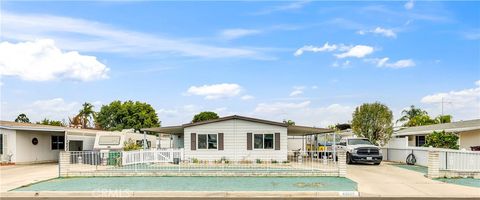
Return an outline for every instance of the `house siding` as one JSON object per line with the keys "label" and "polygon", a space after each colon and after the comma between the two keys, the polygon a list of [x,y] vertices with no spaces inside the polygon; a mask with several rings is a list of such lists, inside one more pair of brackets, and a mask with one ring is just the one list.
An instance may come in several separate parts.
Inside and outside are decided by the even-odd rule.
{"label": "house siding", "polygon": [[[196,126],[186,127],[184,130],[185,157],[189,159],[195,158],[201,160],[210,160],[208,161],[218,160],[224,157],[230,160],[235,161],[248,160],[253,161],[257,159],[268,161],[274,160],[279,161],[283,161],[287,160],[287,127],[266,124],[235,119],[230,120],[206,124]],[[247,150],[247,133],[258,134],[272,134],[279,133],[280,137],[280,150],[270,149],[259,149]],[[191,133],[196,133],[197,137],[200,134],[214,134],[223,133],[224,146],[224,150],[210,149],[201,149],[191,150]]]}
{"label": "house siding", "polygon": [[470,147],[475,146],[480,146],[480,130],[475,130],[471,131],[461,132],[459,135],[459,143],[460,149],[472,150],[471,149]]}
{"label": "house siding", "polygon": [[[15,142],[16,149],[16,153],[14,162],[19,164],[26,163],[34,163],[53,162],[58,161],[59,152],[64,150],[52,150],[51,145],[51,138],[53,135],[60,136],[64,136],[64,133],[50,132],[24,131],[16,130],[16,144]],[[33,146],[32,142],[33,137],[38,139],[38,144]]]}

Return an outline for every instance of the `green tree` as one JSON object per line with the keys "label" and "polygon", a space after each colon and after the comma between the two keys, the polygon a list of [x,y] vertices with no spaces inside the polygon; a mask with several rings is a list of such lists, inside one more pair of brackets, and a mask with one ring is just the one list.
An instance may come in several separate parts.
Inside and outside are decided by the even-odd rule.
{"label": "green tree", "polygon": [[440,115],[435,118],[435,123],[439,124],[446,123],[450,123],[452,122],[452,118],[454,118],[450,115]]}
{"label": "green tree", "polygon": [[108,105],[103,105],[100,110],[96,115],[95,120],[98,125],[103,129],[112,131],[117,130],[119,131],[123,129],[134,129],[136,132],[142,128],[158,127],[160,126],[158,117],[154,108],[150,104],[139,102],[128,101],[122,102],[117,100],[112,102]]}
{"label": "green tree", "polygon": [[457,149],[459,148],[458,142],[459,136],[453,133],[448,133],[444,131],[440,131],[438,132],[434,131],[434,132],[426,136],[426,140],[424,146],[429,147],[431,146],[436,148],[440,148]]}
{"label": "green tree", "polygon": [[392,122],[393,116],[392,112],[387,106],[377,102],[375,103],[365,103],[355,109],[352,118],[352,130],[357,136],[364,137],[368,139],[375,144],[384,145],[390,139],[393,132],[393,124]]}
{"label": "green tree", "polygon": [[205,111],[195,115],[192,120],[192,123],[203,121],[211,120],[216,119],[220,118],[219,117],[217,113],[209,111]]}
{"label": "green tree", "polygon": [[28,117],[27,118],[26,114],[22,113],[20,114],[19,114],[15,120],[15,122],[26,123],[30,123],[30,121]]}
{"label": "green tree", "polygon": [[431,119],[429,115],[418,115],[420,116],[416,116],[410,120],[405,124],[404,125],[409,127],[418,126],[422,126],[427,125],[436,124],[436,123],[435,119]]}
{"label": "green tree", "polygon": [[426,111],[419,108],[417,108],[413,105],[411,105],[409,109],[404,109],[402,112],[402,117],[396,121],[399,122],[406,122],[401,126],[415,126],[413,120],[418,120],[418,118],[423,118],[420,116],[428,116],[428,114]]}
{"label": "green tree", "polygon": [[65,126],[63,122],[61,121],[54,120],[50,120],[46,118],[45,117],[42,121],[38,122],[35,123],[38,124],[45,125],[58,126]]}
{"label": "green tree", "polygon": [[295,122],[292,120],[283,120],[283,124],[284,123],[290,126],[293,125],[295,125]]}
{"label": "green tree", "polygon": [[82,124],[82,128],[87,128],[91,127],[91,124],[93,124],[93,121],[96,113],[95,112],[93,109],[94,106],[90,103],[84,102],[86,103],[82,104],[82,109],[79,110],[79,114],[78,115],[80,118]]}

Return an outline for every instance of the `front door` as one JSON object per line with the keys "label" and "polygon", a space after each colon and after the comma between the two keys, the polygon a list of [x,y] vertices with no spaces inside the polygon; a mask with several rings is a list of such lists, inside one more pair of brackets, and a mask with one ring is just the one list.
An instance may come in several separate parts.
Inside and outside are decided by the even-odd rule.
{"label": "front door", "polygon": [[83,141],[70,140],[69,143],[69,151],[83,151]]}

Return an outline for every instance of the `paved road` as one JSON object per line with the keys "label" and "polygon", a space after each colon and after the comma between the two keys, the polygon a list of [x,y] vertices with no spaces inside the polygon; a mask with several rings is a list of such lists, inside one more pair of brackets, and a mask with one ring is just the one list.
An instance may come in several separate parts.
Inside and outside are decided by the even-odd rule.
{"label": "paved road", "polygon": [[435,181],[424,177],[424,174],[410,170],[392,166],[387,163],[383,163],[379,166],[371,165],[362,165],[358,164],[352,165],[348,165],[347,170],[347,178],[348,178],[358,183],[358,190],[361,196],[388,196],[433,197],[480,197],[480,188],[457,185],[444,183],[439,181]]}
{"label": "paved road", "polygon": [[4,166],[0,166],[0,192],[4,192],[18,187],[36,182],[53,178],[58,177],[58,166],[55,162],[55,164],[44,164],[26,165]]}

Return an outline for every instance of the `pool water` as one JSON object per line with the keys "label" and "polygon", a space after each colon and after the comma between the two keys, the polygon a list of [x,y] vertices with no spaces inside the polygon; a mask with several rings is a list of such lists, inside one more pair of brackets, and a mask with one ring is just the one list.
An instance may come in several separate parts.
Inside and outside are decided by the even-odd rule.
{"label": "pool water", "polygon": [[356,191],[357,184],[349,179],[338,177],[80,177],[76,178],[59,178],[33,184],[15,189],[14,191],[87,191],[110,190],[141,191]]}

